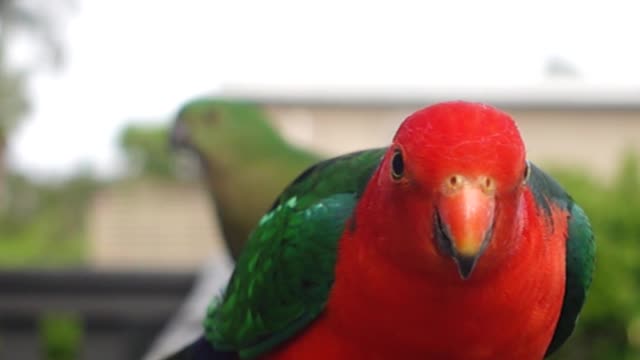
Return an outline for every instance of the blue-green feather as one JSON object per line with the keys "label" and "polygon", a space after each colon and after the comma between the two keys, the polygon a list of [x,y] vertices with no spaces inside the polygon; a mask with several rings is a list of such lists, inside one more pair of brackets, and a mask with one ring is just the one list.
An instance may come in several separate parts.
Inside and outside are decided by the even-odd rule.
{"label": "blue-green feather", "polygon": [[543,216],[552,221],[551,204],[565,210],[568,216],[568,224],[566,242],[566,277],[565,292],[560,316],[552,339],[545,356],[551,355],[566,341],[573,331],[579,314],[585,301],[587,292],[590,286],[594,269],[595,245],[594,237],[589,220],[584,212],[554,179],[531,163],[531,174],[528,182],[537,204]]}

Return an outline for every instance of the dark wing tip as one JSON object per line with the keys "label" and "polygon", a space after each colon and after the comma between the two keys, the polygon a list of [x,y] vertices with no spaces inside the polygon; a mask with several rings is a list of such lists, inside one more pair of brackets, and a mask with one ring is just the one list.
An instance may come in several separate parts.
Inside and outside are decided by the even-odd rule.
{"label": "dark wing tip", "polygon": [[200,337],[191,344],[182,349],[176,353],[164,359],[165,360],[235,360],[239,358],[236,353],[232,352],[221,351],[214,348],[204,337]]}

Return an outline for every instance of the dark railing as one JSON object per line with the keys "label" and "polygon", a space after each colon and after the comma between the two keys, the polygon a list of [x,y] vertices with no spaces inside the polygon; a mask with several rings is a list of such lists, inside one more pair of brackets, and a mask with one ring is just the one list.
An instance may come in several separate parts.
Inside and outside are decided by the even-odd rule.
{"label": "dark railing", "polygon": [[79,359],[104,360],[123,359],[140,359],[168,319],[176,311],[193,284],[195,273],[126,272],[110,272],[79,270],[36,270],[30,271],[0,271],[0,359],[16,359],[27,360],[45,359],[47,339],[43,339],[42,330],[43,319],[62,314],[76,321],[80,334],[77,353]]}

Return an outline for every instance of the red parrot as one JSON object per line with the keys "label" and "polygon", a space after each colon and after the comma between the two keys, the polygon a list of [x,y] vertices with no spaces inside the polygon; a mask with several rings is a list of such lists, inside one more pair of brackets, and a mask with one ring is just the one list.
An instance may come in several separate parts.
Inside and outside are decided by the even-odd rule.
{"label": "red parrot", "polygon": [[591,281],[595,247],[589,221],[582,210],[553,179],[526,160],[525,147],[514,121],[505,113],[486,105],[466,102],[445,102],[417,111],[403,122],[388,148],[363,151],[321,162],[300,175],[279,197],[252,234],[223,296],[212,303],[205,321],[205,337],[176,355],[176,359],[224,358],[313,359],[541,359],[556,350],[571,334]]}

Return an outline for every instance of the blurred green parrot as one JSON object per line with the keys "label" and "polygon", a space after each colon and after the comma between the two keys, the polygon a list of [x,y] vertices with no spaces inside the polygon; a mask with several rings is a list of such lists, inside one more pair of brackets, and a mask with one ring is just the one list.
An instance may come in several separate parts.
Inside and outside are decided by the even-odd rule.
{"label": "blurred green parrot", "polygon": [[255,225],[277,196],[299,172],[321,159],[318,156],[288,144],[270,124],[267,117],[258,105],[240,101],[214,98],[200,98],[188,102],[178,111],[171,134],[171,144],[176,149],[186,149],[194,153],[199,159],[202,166],[206,184],[218,212],[223,235],[228,248],[233,258],[237,258]]}

